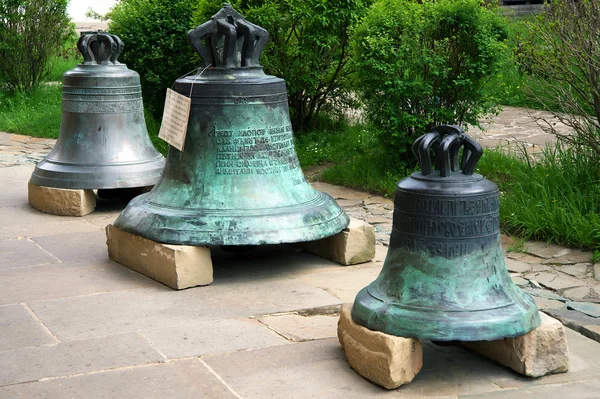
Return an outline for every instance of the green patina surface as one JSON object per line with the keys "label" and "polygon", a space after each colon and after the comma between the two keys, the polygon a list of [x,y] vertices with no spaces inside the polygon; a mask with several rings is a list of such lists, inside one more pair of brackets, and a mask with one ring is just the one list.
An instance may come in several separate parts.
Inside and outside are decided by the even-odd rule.
{"label": "green patina surface", "polygon": [[457,258],[448,258],[430,255],[425,251],[410,251],[404,248],[390,249],[381,273],[375,281],[358,293],[354,304],[352,316],[355,321],[371,329],[384,332],[392,335],[444,341],[453,340],[467,341],[490,340],[521,335],[538,326],[540,321],[537,309],[532,299],[512,282],[505,266],[503,253],[499,240],[492,245],[483,246],[478,250]]}
{"label": "green patina surface", "polygon": [[[261,71],[254,71],[257,75],[248,83],[248,76],[234,73],[215,82],[210,80],[194,84],[193,99],[184,151],[170,148],[162,178],[153,191],[132,201],[115,223],[118,228],[161,242],[194,245],[253,245],[308,241],[323,238],[337,233],[347,226],[349,219],[331,197],[313,189],[306,180],[298,163],[289,116],[285,83],[280,79],[264,75]],[[188,81],[178,82],[177,91],[189,93],[191,87]]]}

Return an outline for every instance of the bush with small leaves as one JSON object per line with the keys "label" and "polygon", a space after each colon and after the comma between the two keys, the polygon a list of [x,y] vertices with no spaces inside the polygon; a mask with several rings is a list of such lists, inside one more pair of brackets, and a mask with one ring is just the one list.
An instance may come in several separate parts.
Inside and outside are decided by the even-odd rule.
{"label": "bush with small leaves", "polygon": [[0,85],[4,85],[9,91],[16,91],[29,90],[38,86],[48,73],[50,68],[49,61],[51,57],[57,54],[62,44],[72,33],[72,27],[66,11],[68,0],[0,0],[0,61]]}
{"label": "bush with small leaves", "polygon": [[167,88],[171,87],[176,79],[190,71],[199,64],[192,50],[187,41],[186,36],[191,27],[191,11],[195,8],[196,0],[120,0],[107,15],[110,19],[109,31],[121,38],[125,44],[125,49],[120,60],[139,73],[145,105],[155,117],[161,117]]}
{"label": "bush with small leaves", "polygon": [[373,4],[364,19],[353,32],[352,38],[354,59],[356,64],[357,90],[365,104],[366,116],[380,131],[381,141],[389,150],[395,160],[408,160],[408,151],[414,140],[434,126],[446,123],[460,125],[467,123],[476,124],[481,115],[493,109],[493,105],[483,88],[485,84],[497,71],[500,62],[507,54],[505,42],[507,35],[502,18],[494,9],[483,5],[479,0],[426,0],[419,2],[408,0],[380,0]]}

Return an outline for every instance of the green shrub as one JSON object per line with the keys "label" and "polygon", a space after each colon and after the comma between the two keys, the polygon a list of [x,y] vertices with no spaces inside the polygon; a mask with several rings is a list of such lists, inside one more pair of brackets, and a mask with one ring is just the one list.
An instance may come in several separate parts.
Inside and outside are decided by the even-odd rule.
{"label": "green shrub", "polygon": [[[266,72],[286,80],[292,121],[295,130],[311,129],[318,124],[320,113],[332,113],[340,108],[341,103],[348,103],[350,99],[347,88],[353,71],[349,63],[349,29],[364,12],[370,0],[239,0],[231,4],[248,20],[268,30],[270,37],[269,42],[260,60]],[[205,0],[200,2],[194,17],[195,26],[205,22],[221,7],[222,2],[213,0]]]}
{"label": "green shrub", "polygon": [[[600,118],[600,20],[599,16],[600,0],[553,0],[530,26],[530,33],[520,57],[520,61],[537,80],[539,85],[529,93],[545,108],[553,111],[553,116],[549,118],[540,118],[540,124],[548,131],[556,135],[563,141],[572,145],[579,155],[597,160],[600,155],[600,126],[598,122]],[[574,132],[566,135],[555,128],[557,120],[572,127]]]}
{"label": "green shrub", "polygon": [[193,69],[197,64],[194,60],[193,51],[187,42],[186,36],[191,27],[190,14],[196,4],[195,0],[122,0],[116,4],[109,14],[110,19],[109,28],[110,32],[119,36],[125,44],[125,50],[119,59],[140,74],[142,90],[145,104],[154,116],[158,117],[162,116],[166,89],[172,86],[176,79]]}
{"label": "green shrub", "polygon": [[38,85],[49,72],[48,60],[57,53],[59,47],[72,31],[69,18],[66,12],[68,0],[0,0],[0,61],[0,81],[10,90],[28,90]]}
{"label": "green shrub", "polygon": [[373,4],[365,18],[353,32],[353,46],[354,58],[357,65],[357,90],[365,104],[366,116],[381,132],[381,140],[393,154],[395,159],[406,159],[408,150],[414,139],[436,125],[445,123],[460,124],[476,124],[481,115],[493,109],[490,99],[483,89],[484,85],[497,71],[500,61],[506,57],[506,32],[502,18],[492,9],[485,7],[477,0],[426,0],[420,3],[409,0],[382,0]]}
{"label": "green shrub", "polygon": [[50,69],[48,75],[43,79],[46,81],[62,81],[62,77],[65,72],[75,67],[83,59],[77,48],[78,36],[74,30],[75,25],[72,23],[73,29],[72,33],[61,45],[57,54],[50,58],[49,63]]}

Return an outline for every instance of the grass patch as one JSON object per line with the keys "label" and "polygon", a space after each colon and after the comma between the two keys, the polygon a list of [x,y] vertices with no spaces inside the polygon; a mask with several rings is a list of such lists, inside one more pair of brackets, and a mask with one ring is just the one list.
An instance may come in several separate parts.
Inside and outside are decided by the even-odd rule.
{"label": "grass patch", "polygon": [[0,92],[0,131],[8,132],[46,138],[57,138],[59,131],[62,113],[61,105],[62,107],[61,85],[46,85],[38,88],[27,93],[19,93],[9,94]]}
{"label": "grass patch", "polygon": [[301,166],[306,167],[323,163],[335,163],[332,167],[327,169],[321,177],[323,181],[348,187],[392,197],[394,192],[396,183],[410,173],[405,167],[392,164],[386,157],[387,153],[381,147],[374,129],[367,125],[349,125],[341,123],[328,128],[302,134],[300,137],[296,138],[296,148]]}
{"label": "grass patch", "polygon": [[[557,147],[546,149],[541,160],[526,162],[522,154],[505,154],[498,150],[486,150],[478,166],[478,172],[497,184],[501,192],[500,214],[502,231],[518,237],[512,250],[520,252],[525,239],[536,239],[569,246],[594,249],[600,252],[600,164],[591,157],[576,156],[572,149]],[[323,172],[322,180],[332,183],[392,197],[397,183],[415,170],[411,167],[391,165],[367,126],[354,126],[332,131],[313,132],[297,139],[297,150],[303,167],[332,161],[335,165]]]}
{"label": "grass patch", "polygon": [[[20,134],[44,138],[57,138],[59,134],[62,115],[62,85],[44,85],[28,93],[19,93],[9,94],[0,92],[0,131]],[[168,150],[168,144],[157,137],[160,129],[160,123],[149,112],[145,111],[145,119],[149,135],[154,146],[165,156]]]}
{"label": "grass patch", "polygon": [[44,81],[49,82],[62,82],[62,78],[64,73],[69,70],[74,68],[81,60],[77,57],[71,57],[55,56],[50,59],[49,64],[50,66],[48,75],[44,79]]}
{"label": "grass patch", "polygon": [[516,153],[506,155],[499,151],[487,150],[481,160],[477,171],[497,184],[501,192],[500,214],[503,231],[528,239],[536,239],[570,246],[594,249],[600,249],[600,166],[593,158],[577,157],[572,149],[556,147],[546,149],[541,160],[537,163],[521,161]]}

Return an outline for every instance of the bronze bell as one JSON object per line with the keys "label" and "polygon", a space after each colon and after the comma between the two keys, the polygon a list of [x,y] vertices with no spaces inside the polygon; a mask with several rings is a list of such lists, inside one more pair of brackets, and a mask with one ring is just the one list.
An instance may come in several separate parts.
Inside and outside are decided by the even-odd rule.
{"label": "bronze bell", "polygon": [[68,189],[115,189],[153,186],[158,180],[164,166],[164,157],[155,150],[148,135],[145,123],[139,75],[117,60],[125,45],[117,36],[99,31],[95,33],[87,32],[80,37],[77,46],[84,58],[83,62],[64,74],[62,93],[62,116],[60,132],[56,145],[50,154],[36,166],[30,180],[34,185]]}
{"label": "bronze bell", "polygon": [[[497,185],[473,172],[483,151],[480,145],[470,138],[457,126],[438,126],[415,141],[413,148],[422,169],[398,183],[395,192],[393,226],[389,249],[382,271],[376,280],[358,293],[353,306],[352,317],[354,321],[368,328],[397,336],[444,341],[456,340],[463,341],[493,340],[526,334],[541,323],[534,300],[513,283],[506,268],[499,233],[499,198]],[[435,171],[432,167],[430,152],[435,149]],[[459,150],[462,149],[462,158],[459,164]]]}
{"label": "bronze bell", "polygon": [[298,242],[315,240],[336,234],[349,225],[349,219],[332,198],[312,188],[305,179],[297,158],[289,115],[286,87],[282,79],[264,74],[258,59],[269,38],[266,30],[247,21],[228,4],[209,20],[188,33],[188,41],[205,62],[198,74],[176,80],[174,87],[177,92],[192,99],[184,152],[170,146],[164,173],[160,181],[151,192],[135,198],[113,224],[119,229],[163,243],[194,245],[216,245],[239,246]]}

